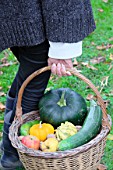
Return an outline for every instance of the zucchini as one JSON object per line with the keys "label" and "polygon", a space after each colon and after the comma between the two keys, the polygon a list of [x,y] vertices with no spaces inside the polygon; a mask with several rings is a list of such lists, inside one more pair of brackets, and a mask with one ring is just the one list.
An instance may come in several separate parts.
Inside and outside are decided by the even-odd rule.
{"label": "zucchini", "polygon": [[58,149],[62,151],[69,150],[75,148],[84,144],[88,142],[98,134],[102,125],[102,111],[99,105],[97,105],[97,103],[93,100],[92,100],[90,105],[90,109],[88,114],[86,118],[82,127],[79,132],[72,136],[66,139],[61,141],[60,143],[59,141]]}

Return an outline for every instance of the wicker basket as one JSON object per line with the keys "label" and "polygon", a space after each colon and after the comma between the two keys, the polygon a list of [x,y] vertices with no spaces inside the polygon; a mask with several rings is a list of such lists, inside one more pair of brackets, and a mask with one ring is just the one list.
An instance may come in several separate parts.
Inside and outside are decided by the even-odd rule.
{"label": "wicker basket", "polygon": [[97,97],[97,101],[101,107],[103,114],[103,123],[102,128],[99,134],[92,140],[86,144],[71,150],[52,152],[43,152],[39,150],[35,150],[25,147],[20,141],[18,137],[18,133],[20,125],[30,120],[32,120],[39,119],[39,115],[38,111],[33,111],[24,115],[22,115],[22,110],[21,106],[22,96],[25,88],[30,81],[36,76],[40,74],[45,71],[52,69],[48,66],[36,71],[27,78],[24,82],[20,89],[18,96],[18,98],[16,110],[16,115],[14,120],[11,126],[10,127],[9,133],[9,137],[12,143],[12,144],[17,150],[19,154],[20,159],[24,166],[26,170],[44,170],[42,169],[49,170],[96,170],[98,166],[103,155],[106,142],[106,137],[108,134],[110,130],[111,124],[111,122],[106,112],[106,108],[104,103],[100,95],[100,94],[94,85],[85,77],[81,74],[74,70],[66,69],[69,71],[74,75],[78,77],[89,85],[89,86],[95,93]]}

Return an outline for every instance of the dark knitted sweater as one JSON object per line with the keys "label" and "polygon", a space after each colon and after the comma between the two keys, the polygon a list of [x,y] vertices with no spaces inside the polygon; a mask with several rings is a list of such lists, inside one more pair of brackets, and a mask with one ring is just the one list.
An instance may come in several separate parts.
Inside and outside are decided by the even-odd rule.
{"label": "dark knitted sweater", "polygon": [[42,42],[46,39],[50,41],[57,42],[66,42],[70,43],[77,42],[82,40],[95,29],[95,25],[93,17],[92,12],[90,1],[91,0],[1,0],[0,3],[0,51],[1,51],[9,47],[16,46],[30,46],[38,44]]}

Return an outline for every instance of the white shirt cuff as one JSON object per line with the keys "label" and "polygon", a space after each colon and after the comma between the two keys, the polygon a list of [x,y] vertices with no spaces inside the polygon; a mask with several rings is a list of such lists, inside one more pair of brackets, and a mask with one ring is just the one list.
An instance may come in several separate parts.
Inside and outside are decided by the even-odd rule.
{"label": "white shirt cuff", "polygon": [[48,55],[50,58],[61,59],[68,59],[80,56],[82,53],[82,41],[75,43],[67,43],[57,42],[53,42],[49,41],[50,46]]}

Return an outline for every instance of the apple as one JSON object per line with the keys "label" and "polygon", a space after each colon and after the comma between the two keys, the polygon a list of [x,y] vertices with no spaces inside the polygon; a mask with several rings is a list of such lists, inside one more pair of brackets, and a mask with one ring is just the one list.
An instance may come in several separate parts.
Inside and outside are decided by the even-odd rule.
{"label": "apple", "polygon": [[23,144],[29,148],[31,148],[37,150],[39,149],[40,145],[40,140],[36,137],[31,135],[27,135],[27,136],[22,137],[21,141],[22,143]]}

